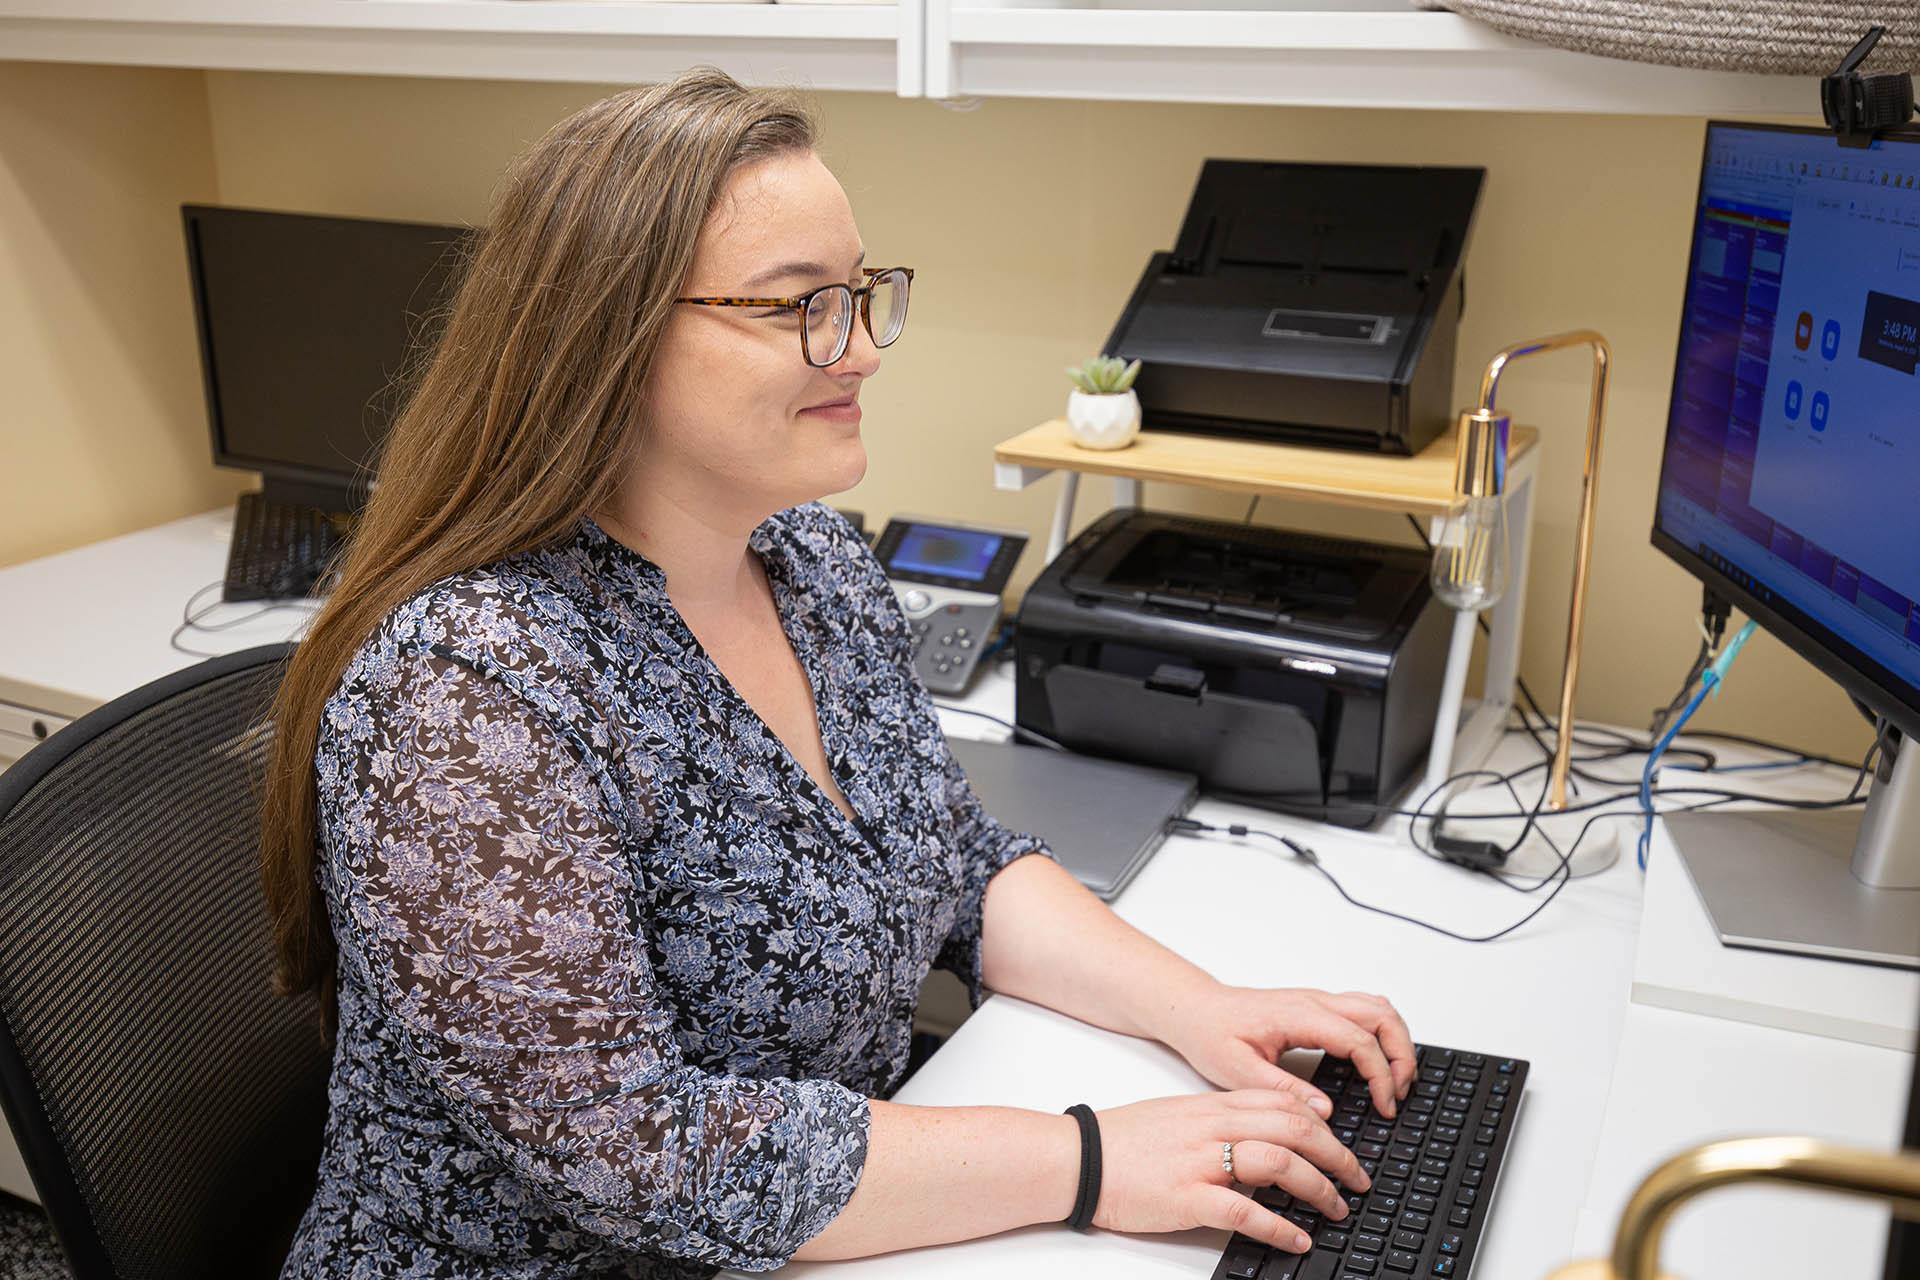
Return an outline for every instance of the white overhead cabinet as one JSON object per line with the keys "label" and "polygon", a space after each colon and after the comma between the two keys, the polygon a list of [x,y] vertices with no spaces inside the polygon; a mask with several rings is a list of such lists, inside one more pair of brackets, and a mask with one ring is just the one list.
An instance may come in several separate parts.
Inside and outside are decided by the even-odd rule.
{"label": "white overhead cabinet", "polygon": [[0,0],[0,58],[216,68],[626,84],[660,81],[694,64],[713,64],[748,82],[921,95],[922,2],[869,4],[741,3],[733,0],[339,0]]}
{"label": "white overhead cabinet", "polygon": [[931,96],[1001,95],[1364,107],[1694,114],[1817,112],[1816,88],[1810,79],[1689,70],[1568,52],[1508,36],[1459,14],[1418,9],[1406,0],[1127,0],[928,0],[926,93]]}
{"label": "white overhead cabinet", "polygon": [[1812,78],[1694,70],[1606,58],[1529,43],[1458,14],[1416,8],[1409,0],[886,0],[781,0],[777,3],[696,0],[0,0],[0,58],[297,71],[624,83],[659,80],[695,63],[712,63],[748,81],[950,98],[993,95],[1365,107],[1692,114],[1817,112]]}

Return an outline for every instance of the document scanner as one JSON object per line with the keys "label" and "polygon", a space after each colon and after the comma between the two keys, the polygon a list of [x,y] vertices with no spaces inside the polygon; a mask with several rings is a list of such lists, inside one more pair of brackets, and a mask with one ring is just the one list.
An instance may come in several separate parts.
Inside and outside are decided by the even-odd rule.
{"label": "document scanner", "polygon": [[1478,168],[1296,164],[1209,159],[1205,163],[1173,250],[1153,254],[1103,352],[1144,363],[1136,385],[1144,427],[1413,454],[1447,429],[1456,406],[1452,388],[1457,323],[1464,303],[1461,267],[1485,170]]}

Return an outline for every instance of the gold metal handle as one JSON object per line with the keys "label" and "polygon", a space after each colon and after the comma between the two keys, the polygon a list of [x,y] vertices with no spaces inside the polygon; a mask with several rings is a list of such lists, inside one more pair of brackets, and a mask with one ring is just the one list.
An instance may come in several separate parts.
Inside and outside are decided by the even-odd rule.
{"label": "gold metal handle", "polygon": [[1771,1181],[1873,1197],[1891,1202],[1899,1214],[1920,1217],[1920,1154],[1864,1151],[1801,1137],[1762,1137],[1710,1143],[1679,1154],[1658,1167],[1643,1182],[1624,1208],[1609,1262],[1586,1261],[1556,1270],[1551,1280],[1656,1280],[1660,1239],[1668,1220],[1682,1204],[1705,1191],[1742,1182]]}

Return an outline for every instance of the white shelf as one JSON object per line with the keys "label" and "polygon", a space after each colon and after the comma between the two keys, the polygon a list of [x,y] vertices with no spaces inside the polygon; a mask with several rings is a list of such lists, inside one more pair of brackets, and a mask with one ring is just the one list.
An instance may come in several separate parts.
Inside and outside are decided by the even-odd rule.
{"label": "white shelf", "polygon": [[1391,0],[1357,3],[1239,3],[1212,9],[981,3],[977,0],[928,0],[927,96],[1016,96],[1369,107],[1676,114],[1809,114],[1818,107],[1811,79],[1688,70],[1571,53],[1508,37],[1456,14],[1419,10]]}
{"label": "white shelf", "polygon": [[713,63],[751,83],[895,92],[906,97],[1016,96],[1362,107],[1625,113],[1811,115],[1816,106],[1811,79],[1685,70],[1565,52],[1506,36],[1456,14],[1414,9],[1410,0],[1214,0],[1174,9],[1163,0],[901,0],[886,4],[644,3],[633,0],[0,0],[0,56],[16,59],[266,70],[620,83],[657,81],[696,63]]}
{"label": "white shelf", "polygon": [[637,3],[626,0],[135,0],[0,0],[0,49],[7,58],[238,69],[584,82],[632,83],[662,80],[696,63],[711,63],[751,83],[889,91],[912,97],[921,93],[921,0],[895,4]]}

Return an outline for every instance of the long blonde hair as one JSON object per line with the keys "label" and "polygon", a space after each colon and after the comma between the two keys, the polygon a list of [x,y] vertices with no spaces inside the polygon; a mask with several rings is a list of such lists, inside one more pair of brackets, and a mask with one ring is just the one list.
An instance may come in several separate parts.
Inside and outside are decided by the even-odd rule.
{"label": "long blonde hair", "polygon": [[338,582],[292,658],[274,704],[275,739],[262,801],[262,876],[278,947],[277,982],[284,994],[319,991],[332,1026],[336,950],[317,877],[315,756],[322,710],[356,652],[394,607],[446,576],[560,540],[614,495],[642,428],[642,397],[672,305],[692,263],[699,234],[731,175],[744,165],[815,145],[810,114],[789,94],[745,88],[720,71],[700,67],[662,85],[616,93],[564,119],[513,163],[486,229],[475,234],[455,271],[458,281],[438,341],[413,362],[412,389],[378,453],[375,487],[344,552]]}

